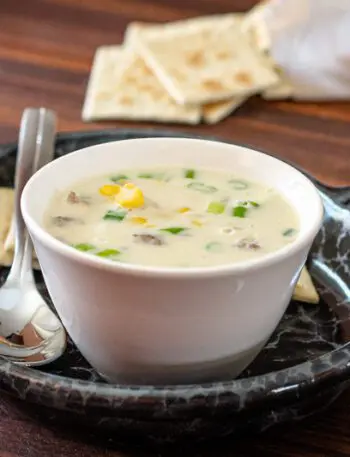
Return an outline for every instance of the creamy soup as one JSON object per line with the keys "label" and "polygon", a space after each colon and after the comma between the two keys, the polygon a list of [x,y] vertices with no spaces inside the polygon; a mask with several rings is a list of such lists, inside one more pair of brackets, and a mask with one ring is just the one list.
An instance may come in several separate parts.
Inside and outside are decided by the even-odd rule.
{"label": "creamy soup", "polygon": [[293,208],[277,190],[264,185],[221,172],[203,169],[159,168],[155,169],[128,170],[107,176],[92,177],[76,183],[66,190],[57,193],[51,201],[45,215],[44,224],[49,233],[58,239],[86,253],[119,262],[158,266],[179,267],[210,266],[235,263],[263,256],[292,242],[298,234],[299,223],[297,215]]}

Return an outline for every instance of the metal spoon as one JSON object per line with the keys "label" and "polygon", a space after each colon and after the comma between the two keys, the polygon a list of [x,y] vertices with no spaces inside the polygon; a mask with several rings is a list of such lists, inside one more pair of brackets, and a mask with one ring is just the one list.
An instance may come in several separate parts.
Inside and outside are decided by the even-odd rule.
{"label": "metal spoon", "polygon": [[18,364],[33,365],[42,365],[52,362],[62,355],[66,346],[66,333],[60,321],[50,309],[36,288],[32,266],[33,247],[22,216],[20,206],[21,194],[26,183],[33,173],[53,159],[56,116],[52,111],[43,108],[37,109],[29,108],[24,111],[21,121],[15,177],[15,205],[13,222],[15,241],[14,260],[6,281],[0,289],[0,356],[5,356]]}

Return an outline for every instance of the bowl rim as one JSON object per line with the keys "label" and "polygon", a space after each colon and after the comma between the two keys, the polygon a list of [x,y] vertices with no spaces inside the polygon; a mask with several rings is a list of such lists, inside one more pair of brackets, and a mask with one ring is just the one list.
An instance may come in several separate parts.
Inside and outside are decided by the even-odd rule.
{"label": "bowl rim", "polygon": [[[177,137],[161,137],[153,136],[145,138],[138,138],[113,141],[81,148],[58,158],[43,167],[31,177],[24,188],[21,198],[21,209],[26,225],[45,246],[53,252],[71,260],[89,267],[130,276],[168,278],[203,278],[232,275],[255,271],[259,269],[271,266],[284,261],[298,252],[306,248],[313,240],[321,226],[324,212],[322,201],[316,187],[308,177],[296,168],[280,159],[255,149],[221,141],[214,141],[205,138]],[[223,146],[227,149],[234,147],[240,149],[242,153],[253,153],[269,159],[286,168],[294,175],[298,176],[306,186],[306,190],[313,198],[316,206],[317,216],[310,223],[306,230],[291,243],[277,250],[255,259],[220,265],[199,267],[171,267],[153,266],[138,264],[119,263],[108,259],[87,255],[58,240],[45,230],[31,214],[29,208],[29,203],[32,185],[49,169],[54,168],[58,162],[69,161],[72,156],[86,154],[85,150],[109,148],[122,142],[148,142],[155,141],[160,143],[165,141],[180,142],[214,143],[214,148]],[[298,208],[293,207],[298,213]]]}

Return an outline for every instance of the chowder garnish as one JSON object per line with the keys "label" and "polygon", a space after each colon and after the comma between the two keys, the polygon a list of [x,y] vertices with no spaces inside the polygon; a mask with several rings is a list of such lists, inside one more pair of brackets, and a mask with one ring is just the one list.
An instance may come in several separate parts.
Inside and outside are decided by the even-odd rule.
{"label": "chowder garnish", "polygon": [[165,167],[152,169],[125,170],[105,176],[96,176],[74,184],[71,188],[56,194],[51,201],[45,216],[45,226],[52,235],[87,255],[93,255],[118,262],[160,266],[177,267],[207,266],[234,263],[263,256],[292,242],[298,235],[299,222],[295,211],[279,192],[259,183],[213,170]]}

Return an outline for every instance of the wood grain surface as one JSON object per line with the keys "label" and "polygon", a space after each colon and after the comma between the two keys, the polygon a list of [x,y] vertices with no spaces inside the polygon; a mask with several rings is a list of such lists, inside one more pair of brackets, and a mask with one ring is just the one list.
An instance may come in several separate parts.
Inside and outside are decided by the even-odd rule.
{"label": "wood grain surface", "polygon": [[[0,0],[0,143],[16,140],[22,110],[28,106],[45,106],[55,110],[59,117],[59,130],[69,131],[119,127],[147,127],[156,125],[118,122],[87,124],[81,122],[81,109],[92,57],[97,46],[120,43],[127,23],[132,20],[165,21],[205,14],[245,11],[254,4],[252,0]],[[51,457],[67,456],[170,457],[181,455],[195,457],[264,456],[295,457],[299,456],[314,457],[344,457],[350,455],[350,420],[349,407],[350,393],[346,393],[327,411],[303,422],[281,427],[256,438],[215,442],[202,449],[162,451],[130,451],[110,442],[97,439],[89,435],[71,431],[55,430],[26,415],[21,406],[5,398],[0,400],[0,457],[36,456]],[[216,126],[183,127],[165,126],[184,131],[218,136],[264,150],[295,162],[326,183],[334,185],[350,185],[350,103],[322,103],[266,102],[254,97],[233,115]]]}

